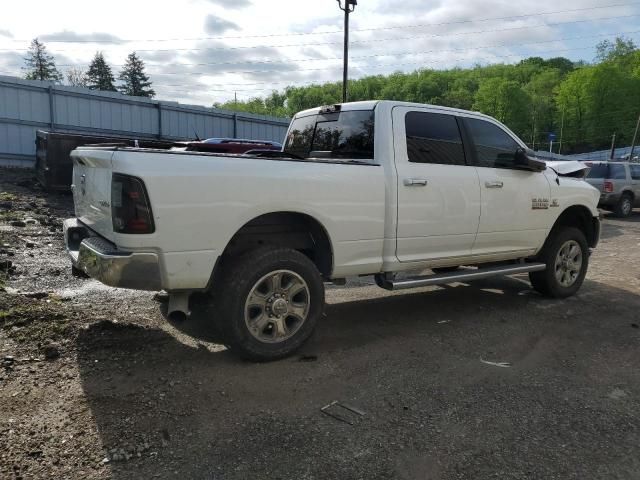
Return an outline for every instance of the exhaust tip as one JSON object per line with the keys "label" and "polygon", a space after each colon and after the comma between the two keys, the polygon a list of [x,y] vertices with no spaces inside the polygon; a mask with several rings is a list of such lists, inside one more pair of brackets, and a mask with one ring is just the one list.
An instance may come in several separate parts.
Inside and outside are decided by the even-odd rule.
{"label": "exhaust tip", "polygon": [[184,322],[187,318],[189,314],[189,299],[190,293],[178,293],[174,294],[169,294],[169,302],[167,312],[168,319],[174,322]]}

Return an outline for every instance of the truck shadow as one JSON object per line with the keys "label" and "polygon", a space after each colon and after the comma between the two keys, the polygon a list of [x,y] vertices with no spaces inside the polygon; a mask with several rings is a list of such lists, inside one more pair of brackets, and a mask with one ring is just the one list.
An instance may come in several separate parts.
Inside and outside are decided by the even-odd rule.
{"label": "truck shadow", "polygon": [[[482,382],[478,359],[482,356],[519,362],[523,367],[563,353],[562,338],[570,341],[583,330],[598,329],[602,322],[621,321],[622,337],[608,340],[624,342],[631,330],[626,318],[633,318],[640,305],[639,296],[589,280],[579,295],[564,301],[547,300],[530,291],[524,279],[506,278],[445,287],[426,293],[393,294],[368,300],[342,301],[327,305],[326,316],[319,324],[317,333],[298,355],[275,363],[257,364],[241,361],[226,351],[217,351],[208,344],[195,344],[165,330],[101,322],[81,332],[77,340],[79,367],[83,391],[105,449],[116,456],[105,467],[115,479],[144,478],[300,478],[306,470],[318,479],[340,459],[359,430],[344,431],[344,424],[327,421],[318,409],[334,399],[357,397],[364,402],[384,385],[428,391],[445,388],[452,382]],[[379,431],[382,423],[369,424],[364,444],[375,455],[389,456],[386,433]],[[197,328],[183,324],[182,332],[201,333],[211,318],[205,308]],[[458,379],[446,372],[448,362],[461,368]],[[553,352],[538,351],[545,342],[551,342]],[[371,287],[352,293],[371,295]],[[443,466],[452,466],[454,460],[445,456]],[[594,339],[603,335],[589,332],[585,338]],[[306,431],[321,432],[311,440]],[[350,290],[338,292],[351,298]],[[319,459],[316,448],[326,453]],[[209,334],[200,339],[216,339]],[[389,458],[390,469],[396,460]],[[429,414],[445,415],[439,410]],[[387,477],[397,476],[390,470]]]}

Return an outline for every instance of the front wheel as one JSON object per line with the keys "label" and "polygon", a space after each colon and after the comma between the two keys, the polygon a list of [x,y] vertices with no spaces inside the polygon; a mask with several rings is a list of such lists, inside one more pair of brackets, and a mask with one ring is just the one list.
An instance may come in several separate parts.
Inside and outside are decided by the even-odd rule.
{"label": "front wheel", "polygon": [[585,235],[579,230],[572,227],[565,227],[551,233],[552,237],[547,242],[539,256],[539,260],[546,264],[546,270],[529,273],[530,280],[534,289],[544,295],[555,298],[566,298],[576,293],[582,285],[588,269],[589,253]]}
{"label": "front wheel", "polygon": [[263,248],[248,253],[227,265],[218,284],[214,302],[218,304],[221,317],[218,321],[225,341],[232,351],[247,359],[257,361],[270,361],[287,356],[299,349],[312,333],[324,309],[324,286],[321,276],[313,262],[303,254],[293,249],[277,248]]}

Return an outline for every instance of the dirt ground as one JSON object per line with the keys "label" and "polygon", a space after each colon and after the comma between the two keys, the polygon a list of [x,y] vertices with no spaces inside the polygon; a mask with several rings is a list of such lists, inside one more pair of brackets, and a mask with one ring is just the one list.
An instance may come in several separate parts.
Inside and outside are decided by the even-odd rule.
{"label": "dirt ground", "polygon": [[[28,172],[0,169],[0,478],[63,478],[316,479],[482,479],[486,478],[631,479],[640,477],[640,213],[625,220],[605,219],[602,242],[592,257],[587,281],[578,295],[565,301],[546,300],[531,291],[525,277],[501,278],[393,294],[379,289],[367,278],[342,288],[328,287],[326,315],[313,338],[299,355],[275,363],[257,364],[240,361],[213,340],[207,327],[215,318],[215,306],[193,305],[193,318],[175,325],[165,320],[163,296],[105,287],[92,280],[72,277],[63,246],[60,220],[73,214],[71,196],[41,192]],[[320,410],[335,400],[365,414],[334,405],[328,409],[337,419]]]}

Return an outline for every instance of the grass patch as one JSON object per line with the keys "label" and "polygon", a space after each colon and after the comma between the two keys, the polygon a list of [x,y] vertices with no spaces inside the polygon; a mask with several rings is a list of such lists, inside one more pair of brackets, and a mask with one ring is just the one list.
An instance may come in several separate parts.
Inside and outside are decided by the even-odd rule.
{"label": "grass patch", "polygon": [[13,212],[8,211],[6,212],[0,212],[0,222],[8,222],[19,220],[22,218],[20,216]]}
{"label": "grass patch", "polygon": [[19,342],[41,342],[49,340],[59,340],[66,337],[70,331],[70,327],[68,319],[61,313],[53,312],[37,305],[29,305],[6,308],[0,311],[0,328],[4,330],[8,336]]}
{"label": "grass patch", "polygon": [[8,192],[0,192],[0,201],[8,201],[12,202],[18,200],[18,198],[15,194]]}

